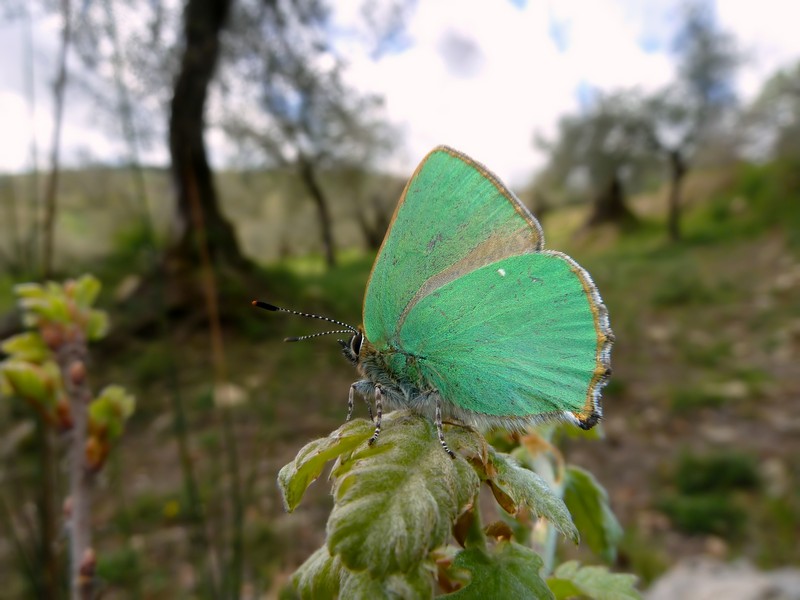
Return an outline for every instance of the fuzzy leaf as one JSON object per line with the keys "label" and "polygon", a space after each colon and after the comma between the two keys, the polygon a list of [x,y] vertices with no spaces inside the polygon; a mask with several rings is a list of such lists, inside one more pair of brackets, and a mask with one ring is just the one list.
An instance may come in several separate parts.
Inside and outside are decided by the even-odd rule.
{"label": "fuzzy leaf", "polygon": [[45,291],[42,285],[35,283],[21,283],[14,286],[14,292],[17,297],[21,299],[43,298],[45,294]]}
{"label": "fuzzy leaf", "polygon": [[111,385],[106,387],[96,399],[92,401],[89,407],[90,424],[94,427],[104,427],[108,440],[113,440],[121,436],[126,420],[133,414],[135,407],[135,398],[118,385]]}
{"label": "fuzzy leaf", "polygon": [[554,573],[547,581],[557,600],[561,600],[578,596],[583,596],[597,600],[641,600],[641,594],[635,589],[636,577],[632,575],[611,573],[605,566],[590,566],[582,567],[575,561],[569,561],[559,566]]}
{"label": "fuzzy leaf", "polygon": [[50,358],[51,353],[38,333],[34,332],[27,332],[10,337],[3,341],[0,350],[11,357],[14,360],[19,360],[39,364]]}
{"label": "fuzzy leaf", "polygon": [[0,364],[0,370],[5,381],[4,387],[10,389],[13,394],[27,400],[33,401],[46,406],[54,405],[55,401],[53,383],[46,369],[38,365],[22,361],[8,360]]}
{"label": "fuzzy leaf", "polygon": [[96,299],[101,289],[101,283],[97,278],[89,274],[85,274],[75,281],[72,290],[72,294],[76,304],[83,309],[87,309],[91,307]]}
{"label": "fuzzy leaf", "polygon": [[88,315],[88,319],[86,323],[86,336],[88,340],[95,341],[103,338],[107,334],[109,327],[109,320],[108,315],[105,311],[99,310],[91,310]]}
{"label": "fuzzy leaf", "polygon": [[334,598],[339,595],[340,583],[346,572],[341,565],[341,560],[337,557],[331,557],[328,551],[327,546],[323,545],[302,564],[292,576],[292,583],[302,599],[314,600],[320,598]]}
{"label": "fuzzy leaf", "polygon": [[48,290],[44,296],[38,296],[21,298],[19,303],[24,311],[33,317],[33,324],[38,323],[38,318],[43,318],[48,321],[56,323],[68,323],[72,320],[65,295],[60,288],[55,289],[48,285]]}
{"label": "fuzzy leaf", "polygon": [[[344,599],[395,600],[406,599],[423,600],[433,598],[433,576],[421,565],[409,573],[395,573],[383,579],[375,579],[367,571],[355,572],[345,571],[346,575],[342,579],[340,598]],[[317,598],[325,598],[330,596],[317,596]]]}
{"label": "fuzzy leaf", "polygon": [[553,491],[544,479],[532,471],[519,465],[511,456],[490,449],[490,459],[495,471],[487,481],[498,502],[507,513],[515,515],[523,505],[528,507],[533,514],[546,519],[555,526],[557,530],[577,544],[579,535],[568,509],[564,502]]}
{"label": "fuzzy leaf", "polygon": [[528,599],[535,600],[552,599],[553,597],[545,582],[538,574],[544,561],[530,549],[512,542],[499,542],[491,554],[477,547],[467,548],[457,554],[452,568],[467,570],[471,575],[471,580],[466,586],[455,592],[439,597],[450,600],[487,600],[495,598],[522,600]]}
{"label": "fuzzy leaf", "polygon": [[282,468],[278,476],[278,481],[286,510],[290,512],[296,508],[309,485],[318,478],[327,463],[342,454],[350,451],[358,445],[367,442],[373,431],[373,425],[364,419],[356,419],[343,425],[327,437],[313,441],[302,448],[293,461]]}
{"label": "fuzzy leaf", "polygon": [[564,500],[569,509],[578,528],[581,532],[585,541],[594,552],[610,563],[615,560],[617,546],[622,536],[622,528],[611,510],[607,493],[591,473],[574,466],[569,466],[566,470],[564,489]]}
{"label": "fuzzy leaf", "polygon": [[430,551],[445,542],[456,519],[472,500],[479,489],[479,478],[468,462],[460,454],[453,460],[439,444],[433,422],[407,411],[395,411],[384,418],[382,434],[375,446],[362,445],[347,458],[342,458],[332,472],[335,504],[327,525],[327,545],[332,554],[341,555],[343,563],[351,570],[367,570],[376,578],[399,572],[408,573],[423,561]]}

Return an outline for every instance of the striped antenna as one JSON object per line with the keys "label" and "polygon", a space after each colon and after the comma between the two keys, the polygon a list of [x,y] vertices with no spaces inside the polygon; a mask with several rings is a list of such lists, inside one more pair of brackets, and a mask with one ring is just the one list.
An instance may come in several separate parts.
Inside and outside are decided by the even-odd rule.
{"label": "striped antenna", "polygon": [[333,334],[341,334],[339,333],[349,334],[353,332],[350,330],[337,330],[333,331],[329,331],[295,337],[288,337],[283,340],[286,342],[295,342],[302,341],[315,338],[321,336]]}
{"label": "striped antenna", "polygon": [[253,300],[252,305],[256,307],[271,311],[283,312],[309,318],[312,318],[326,321],[348,328],[345,330],[339,330],[319,333],[303,336],[286,338],[284,341],[290,342],[299,341],[325,335],[340,333],[359,333],[355,327],[340,321],[319,315],[282,308],[259,300]]}

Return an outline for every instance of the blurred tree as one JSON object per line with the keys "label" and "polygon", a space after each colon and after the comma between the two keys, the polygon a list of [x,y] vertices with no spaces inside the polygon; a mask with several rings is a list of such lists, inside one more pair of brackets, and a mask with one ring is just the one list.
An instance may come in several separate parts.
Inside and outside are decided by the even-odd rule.
{"label": "blurred tree", "polygon": [[709,140],[720,126],[726,113],[736,105],[733,77],[741,61],[735,41],[731,34],[720,30],[714,18],[713,7],[706,3],[695,1],[684,6],[683,21],[673,42],[673,48],[677,63],[677,80],[651,96],[644,104],[643,119],[647,122],[650,144],[665,160],[669,173],[668,214],[668,231],[672,241],[680,238],[681,187],[700,146]]}
{"label": "blurred tree", "polygon": [[[344,64],[331,47],[332,28],[327,0],[185,0],[181,3],[152,2],[134,6],[117,0],[84,3],[72,16],[73,46],[86,68],[78,74],[80,93],[97,101],[99,117],[124,137],[143,212],[147,217],[138,151],[154,139],[168,136],[176,198],[176,209],[167,264],[171,269],[197,265],[198,225],[215,265],[238,269],[249,264],[240,251],[233,228],[221,211],[209,164],[204,137],[208,128],[221,125],[231,134],[248,128],[262,141],[270,139],[271,144],[257,144],[271,163],[291,166],[301,179],[318,212],[327,259],[333,261],[333,239],[328,197],[319,172],[348,164],[367,169],[372,158],[389,147],[393,136],[379,120],[380,98],[360,95],[343,82]],[[405,47],[405,22],[414,2],[361,0],[361,22],[347,33],[347,38],[375,56]],[[20,0],[8,0],[10,17],[22,14],[28,9]],[[57,11],[57,4],[41,0],[44,11]],[[185,278],[171,278],[174,288],[186,283]]]}
{"label": "blurred tree", "polygon": [[[268,163],[294,169],[316,208],[326,263],[333,267],[336,257],[329,197],[319,175],[325,170],[365,170],[378,156],[391,148],[392,132],[379,117],[382,101],[379,97],[361,94],[347,85],[343,77],[344,65],[330,46],[328,38],[328,9],[320,0],[304,0],[303,2],[243,3],[238,12],[229,46],[235,55],[235,68],[226,73],[225,104],[230,107],[222,121],[225,131],[240,143],[249,146]],[[256,86],[242,89],[242,82],[259,82]],[[260,106],[262,111],[254,111],[251,106]]]}
{"label": "blurred tree", "polygon": [[800,61],[792,66],[781,70],[768,79],[757,97],[747,111],[746,120],[748,125],[750,150],[758,158],[800,160]]}
{"label": "blurred tree", "polygon": [[652,153],[648,152],[646,128],[641,118],[642,99],[636,91],[622,91],[608,94],[598,93],[589,107],[581,115],[564,117],[560,120],[555,142],[538,137],[537,144],[549,153],[549,161],[537,184],[539,192],[564,187],[582,195],[590,194],[592,198],[592,210],[586,226],[608,222],[629,225],[635,218],[625,202],[625,185],[635,185],[641,178],[642,173],[652,164]]}
{"label": "blurred tree", "polygon": [[206,126],[205,111],[209,88],[220,54],[220,35],[226,24],[233,0],[187,0],[184,10],[184,40],[180,68],[174,84],[169,121],[169,145],[171,160],[171,170],[177,196],[176,212],[177,242],[171,249],[170,254],[190,265],[197,264],[198,246],[205,245],[214,264],[238,269],[247,266],[248,262],[241,253],[233,228],[221,212],[207,156],[204,137]]}

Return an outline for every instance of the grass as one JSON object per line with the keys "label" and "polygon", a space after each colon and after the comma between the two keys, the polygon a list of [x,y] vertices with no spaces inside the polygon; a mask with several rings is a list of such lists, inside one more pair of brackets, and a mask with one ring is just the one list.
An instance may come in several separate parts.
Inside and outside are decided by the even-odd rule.
{"label": "grass", "polygon": [[735,490],[753,490],[759,487],[760,482],[756,457],[752,455],[739,452],[718,452],[702,455],[698,455],[686,452],[682,454],[678,460],[674,477],[674,482],[678,490],[684,494],[695,494],[711,492],[727,492]]}
{"label": "grass", "polygon": [[679,387],[673,388],[670,392],[670,409],[675,413],[687,413],[696,410],[706,408],[718,408],[724,405],[727,400],[724,396],[715,391],[703,389],[694,385],[687,387]]}
{"label": "grass", "polygon": [[665,493],[657,502],[658,508],[666,514],[677,528],[689,534],[714,534],[729,539],[739,539],[748,527],[750,514],[741,493],[757,491],[761,485],[755,456],[738,452],[718,452],[701,455],[683,452],[678,460],[671,478],[674,491]]}
{"label": "grass", "polygon": [[714,534],[727,539],[739,539],[747,526],[748,514],[745,508],[734,498],[726,494],[709,493],[707,494],[679,495],[667,495],[659,501],[658,506],[670,519],[677,528],[689,534]]}

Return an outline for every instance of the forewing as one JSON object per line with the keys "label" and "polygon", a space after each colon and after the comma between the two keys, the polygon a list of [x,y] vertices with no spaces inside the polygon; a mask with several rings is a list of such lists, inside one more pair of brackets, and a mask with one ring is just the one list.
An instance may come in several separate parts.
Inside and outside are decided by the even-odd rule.
{"label": "forewing", "polygon": [[600,414],[599,395],[609,369],[609,356],[612,337],[605,308],[589,275],[570,258],[560,253],[546,251],[505,258],[475,270],[438,288],[415,304],[408,314],[399,335],[399,348],[416,357],[422,375],[439,391],[442,398],[464,410],[494,417],[525,418],[572,414],[583,422]]}
{"label": "forewing", "polygon": [[371,273],[364,300],[364,325],[367,338],[381,351],[396,343],[398,333],[414,307],[434,291],[483,266],[507,257],[540,250],[544,244],[540,225],[524,206],[486,168],[449,147],[437,147],[424,159],[407,184]]}

